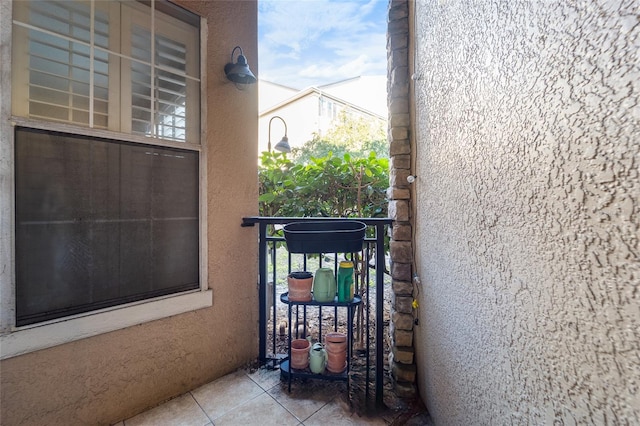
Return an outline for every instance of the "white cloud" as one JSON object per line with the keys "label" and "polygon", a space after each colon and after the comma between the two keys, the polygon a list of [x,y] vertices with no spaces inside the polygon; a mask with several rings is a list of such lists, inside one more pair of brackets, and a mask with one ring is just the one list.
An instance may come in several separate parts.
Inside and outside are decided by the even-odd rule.
{"label": "white cloud", "polygon": [[367,55],[362,54],[348,61],[343,63],[337,67],[332,62],[327,62],[320,64],[312,64],[304,68],[299,70],[300,76],[320,80],[338,80],[367,74],[371,71],[376,69],[376,66]]}
{"label": "white cloud", "polygon": [[387,0],[358,0],[346,1],[324,0],[259,0],[259,30],[260,68],[261,78],[300,88],[311,85],[316,85],[369,73],[386,74],[386,14]]}

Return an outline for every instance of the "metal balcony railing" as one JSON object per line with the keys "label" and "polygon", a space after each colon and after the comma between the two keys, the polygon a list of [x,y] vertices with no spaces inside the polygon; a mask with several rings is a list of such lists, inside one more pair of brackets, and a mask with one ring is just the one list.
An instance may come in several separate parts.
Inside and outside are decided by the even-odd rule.
{"label": "metal balcony railing", "polygon": [[[384,363],[384,288],[386,267],[385,244],[386,229],[393,221],[387,218],[361,218],[353,219],[368,225],[364,247],[361,252],[348,254],[326,253],[309,255],[287,253],[285,239],[276,231],[291,222],[311,221],[346,220],[343,218],[254,217],[244,217],[242,226],[259,226],[259,232],[259,360],[274,367],[287,356],[287,344],[282,326],[288,325],[287,306],[280,302],[280,295],[288,290],[286,278],[291,271],[304,270],[313,272],[320,267],[331,267],[336,273],[341,256],[354,261],[356,271],[355,275],[356,293],[362,297],[363,303],[356,308],[354,334],[355,356],[359,362],[351,368],[352,375],[364,381],[365,399],[369,402],[371,377],[375,377],[375,404],[381,406],[383,402]],[[294,332],[296,338],[314,334],[321,335],[323,326],[333,326],[335,331],[343,330],[347,324],[339,316],[337,307],[328,313],[320,307],[296,307]],[[312,329],[308,323],[308,318],[319,318],[318,331]]]}

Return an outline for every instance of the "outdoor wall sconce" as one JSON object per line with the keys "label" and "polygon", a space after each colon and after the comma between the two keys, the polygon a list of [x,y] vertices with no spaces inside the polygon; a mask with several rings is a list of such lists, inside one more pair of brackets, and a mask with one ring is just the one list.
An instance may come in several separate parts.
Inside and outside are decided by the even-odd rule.
{"label": "outdoor wall sconce", "polygon": [[287,126],[285,120],[278,116],[274,116],[269,120],[268,135],[268,151],[271,152],[271,124],[274,119],[278,118],[284,123],[285,133],[281,140],[275,145],[274,149],[278,151],[287,153],[292,151],[288,141],[287,132]]}
{"label": "outdoor wall sconce", "polygon": [[[231,58],[231,62],[225,65],[224,70],[227,78],[231,81],[238,84],[245,84],[247,85],[256,83],[257,79],[249,68],[246,59],[240,46],[236,46],[232,51]],[[235,64],[233,61],[233,56],[237,49],[239,49],[240,53]]]}

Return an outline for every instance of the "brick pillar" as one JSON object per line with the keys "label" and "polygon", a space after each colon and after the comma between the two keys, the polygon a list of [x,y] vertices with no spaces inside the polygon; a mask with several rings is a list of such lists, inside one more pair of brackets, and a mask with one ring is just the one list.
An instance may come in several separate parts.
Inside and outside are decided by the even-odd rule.
{"label": "brick pillar", "polygon": [[409,5],[407,0],[390,0],[388,11],[387,49],[388,67],[388,97],[389,117],[388,138],[390,146],[390,187],[387,192],[389,203],[389,215],[394,221],[391,231],[390,249],[392,284],[391,318],[389,330],[391,345],[389,364],[396,392],[400,397],[412,397],[416,395],[414,353],[413,342],[413,296],[412,273],[413,254],[412,229],[410,214],[411,193],[407,179],[410,174],[411,162],[409,98],[409,65],[408,61],[409,35]]}

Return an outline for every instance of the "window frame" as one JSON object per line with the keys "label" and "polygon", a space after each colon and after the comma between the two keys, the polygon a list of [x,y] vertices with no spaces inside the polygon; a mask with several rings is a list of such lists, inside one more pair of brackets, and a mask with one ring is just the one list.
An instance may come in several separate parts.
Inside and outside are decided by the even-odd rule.
{"label": "window frame", "polygon": [[[200,120],[199,133],[199,143],[181,142],[86,127],[70,124],[31,119],[12,115],[11,95],[13,86],[11,78],[1,78],[0,83],[0,177],[0,268],[0,360],[89,337],[195,310],[213,306],[212,291],[208,286],[207,201],[207,171],[206,120]],[[91,137],[97,137],[144,144],[192,150],[199,152],[199,177],[200,181],[199,202],[199,233],[200,237],[199,266],[200,288],[116,306],[25,326],[17,327],[15,322],[15,169],[14,126],[69,133]],[[0,37],[2,41],[0,51],[0,75],[10,76],[12,67],[11,48],[13,32],[13,1],[0,2]],[[207,23],[205,18],[200,17],[200,93],[206,93],[206,55]],[[200,117],[206,117],[206,96],[200,96]]]}

